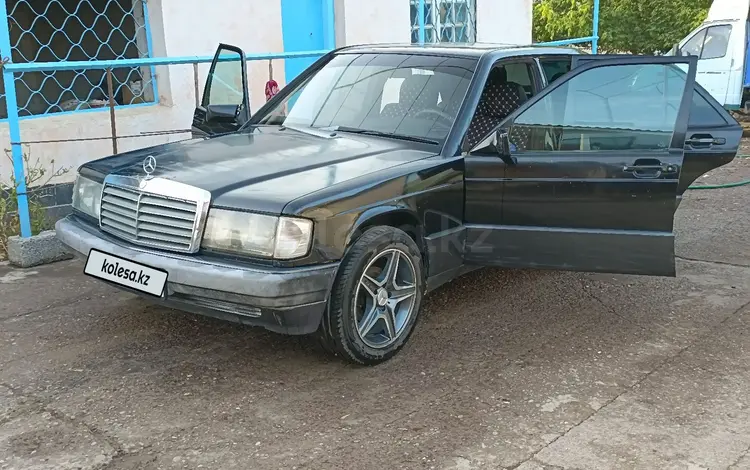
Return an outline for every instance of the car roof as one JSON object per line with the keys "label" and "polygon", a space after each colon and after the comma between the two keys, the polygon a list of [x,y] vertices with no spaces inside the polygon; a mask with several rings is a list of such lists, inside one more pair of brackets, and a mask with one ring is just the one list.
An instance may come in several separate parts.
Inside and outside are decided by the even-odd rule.
{"label": "car roof", "polygon": [[347,46],[337,50],[338,53],[384,53],[428,55],[479,58],[488,53],[492,53],[499,58],[529,55],[581,54],[582,50],[572,47],[560,47],[537,45],[500,44],[482,43],[436,43],[434,44],[375,44]]}

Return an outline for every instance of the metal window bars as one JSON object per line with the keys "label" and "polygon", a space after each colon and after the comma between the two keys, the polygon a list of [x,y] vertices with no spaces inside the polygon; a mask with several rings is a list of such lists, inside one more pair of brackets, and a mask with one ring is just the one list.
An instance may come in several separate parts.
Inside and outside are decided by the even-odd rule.
{"label": "metal window bars", "polygon": [[[445,42],[476,42],[476,0],[409,0],[411,15],[411,42],[419,44]],[[559,46],[591,43],[592,52],[596,54],[598,50],[600,0],[593,0],[593,23],[591,36],[539,43],[537,45]]]}
{"label": "metal window bars", "polygon": [[[410,0],[411,28],[411,43],[420,43],[420,31],[424,31],[424,42],[429,43],[449,42],[460,43],[474,43],[476,39],[476,0]],[[420,4],[423,4],[422,15],[420,15]]]}
{"label": "metal window bars", "polygon": [[[11,58],[14,63],[108,60],[146,58],[151,56],[151,41],[146,0],[3,0],[6,5]],[[103,70],[88,69],[57,71],[21,72],[16,77],[16,98],[19,116],[25,117],[106,107],[112,98],[118,106],[142,103],[152,103],[158,95],[154,71],[150,66],[128,68],[118,68],[111,77],[114,83],[113,97],[108,96],[107,77]],[[5,90],[0,95],[0,118],[7,118]]]}

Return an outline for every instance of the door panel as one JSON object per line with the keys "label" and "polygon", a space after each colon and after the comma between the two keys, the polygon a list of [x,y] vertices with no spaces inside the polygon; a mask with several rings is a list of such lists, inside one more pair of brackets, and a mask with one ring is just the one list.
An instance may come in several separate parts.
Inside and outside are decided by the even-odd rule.
{"label": "door panel", "polygon": [[192,127],[193,137],[221,134],[235,131],[249,120],[250,114],[247,76],[245,55],[242,50],[234,46],[220,44],[212,62],[206,82],[201,104],[194,112]]}
{"label": "door panel", "polygon": [[[691,95],[696,66],[696,58],[679,57],[587,56],[596,58],[583,61],[574,56],[572,72],[552,83],[543,93],[514,113],[502,127],[508,129],[515,163],[508,164],[496,156],[473,156],[467,159],[467,262],[493,265],[674,276],[673,222]],[[501,217],[490,215],[487,205],[502,199]],[[498,180],[502,196],[488,194],[487,187]],[[686,64],[690,73],[684,74],[675,64]]]}
{"label": "door panel", "polygon": [[740,124],[704,89],[696,83],[692,99],[688,130],[686,137],[684,161],[680,177],[677,197],[681,197],[685,190],[702,175],[732,161],[738,152],[743,130]]}

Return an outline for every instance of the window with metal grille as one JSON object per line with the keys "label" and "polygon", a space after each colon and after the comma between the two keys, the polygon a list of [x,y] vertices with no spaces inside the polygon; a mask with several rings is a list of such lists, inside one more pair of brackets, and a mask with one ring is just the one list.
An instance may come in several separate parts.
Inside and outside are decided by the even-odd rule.
{"label": "window with metal grille", "polygon": [[[151,49],[146,0],[6,0],[9,32],[13,63],[129,59],[149,57]],[[23,117],[106,107],[109,103],[107,73],[103,70],[81,70],[77,71],[27,72],[16,75],[16,87],[19,115]],[[158,94],[152,67],[123,67],[112,69],[114,102],[117,106],[151,103]],[[3,85],[0,107],[3,119],[7,115]]]}
{"label": "window with metal grille", "polygon": [[[476,42],[476,0],[424,0],[424,17],[425,43],[451,42],[470,43]],[[411,40],[413,44],[419,42],[419,21],[418,8],[419,0],[410,0],[411,20]]]}

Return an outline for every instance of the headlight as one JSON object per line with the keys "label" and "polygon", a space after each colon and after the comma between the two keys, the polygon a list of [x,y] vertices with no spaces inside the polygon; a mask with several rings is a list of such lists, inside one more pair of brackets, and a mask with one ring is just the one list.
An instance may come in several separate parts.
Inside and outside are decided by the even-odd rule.
{"label": "headlight", "polygon": [[73,208],[83,212],[92,217],[98,219],[100,214],[101,199],[102,193],[102,185],[79,174],[76,179],[74,187],[72,202]]}
{"label": "headlight", "polygon": [[311,242],[313,225],[311,220],[288,217],[279,217],[218,209],[210,209],[202,244],[204,248],[212,249],[256,256],[280,259],[291,259],[301,257],[308,253]]}

